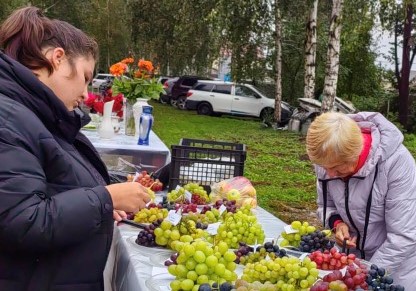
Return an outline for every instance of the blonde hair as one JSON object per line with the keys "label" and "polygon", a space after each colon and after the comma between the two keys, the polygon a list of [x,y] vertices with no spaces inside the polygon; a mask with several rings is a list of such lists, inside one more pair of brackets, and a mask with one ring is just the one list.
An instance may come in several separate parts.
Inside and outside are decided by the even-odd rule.
{"label": "blonde hair", "polygon": [[329,112],[321,115],[316,118],[309,127],[306,139],[306,147],[308,156],[313,163],[320,165],[328,165],[336,163],[344,163],[355,162],[358,158],[361,152],[363,145],[363,141],[360,129],[356,122],[346,115],[338,112]]}

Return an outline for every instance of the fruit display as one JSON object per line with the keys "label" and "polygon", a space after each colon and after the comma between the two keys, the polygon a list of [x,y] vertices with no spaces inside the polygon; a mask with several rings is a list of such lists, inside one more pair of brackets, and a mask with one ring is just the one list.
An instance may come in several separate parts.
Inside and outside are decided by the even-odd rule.
{"label": "fruit display", "polygon": [[317,280],[319,272],[316,267],[316,263],[312,262],[309,258],[305,258],[302,262],[300,259],[292,257],[279,257],[272,260],[263,260],[252,264],[248,264],[244,270],[241,278],[247,282],[251,283],[257,281],[261,283],[269,282],[275,285],[275,290],[308,290]]}
{"label": "fruit display", "polygon": [[322,231],[314,231],[314,232],[307,234],[302,235],[298,250],[302,252],[311,252],[319,250],[323,251],[332,249],[335,245],[335,241],[331,241],[328,236],[327,234]]}
{"label": "fruit display", "polygon": [[170,202],[185,203],[183,202],[187,201],[186,196],[186,192],[187,192],[191,195],[191,199],[187,202],[198,205],[205,205],[209,203],[210,199],[207,193],[204,189],[203,187],[196,183],[188,183],[182,187],[178,187],[167,194],[167,200]]}
{"label": "fruit display", "polygon": [[299,247],[302,236],[305,235],[310,234],[316,231],[316,227],[309,225],[309,223],[305,221],[303,222],[297,221],[293,221],[290,225],[293,231],[292,233],[288,233],[287,231],[282,231],[281,235],[283,238],[282,243],[281,241],[280,246],[284,247],[287,246]]}
{"label": "fruit display", "polygon": [[222,199],[232,200],[236,201],[237,207],[245,206],[249,206],[254,208],[257,206],[256,191],[249,180],[247,178],[240,176],[224,180],[219,182],[211,186],[211,192],[210,197],[212,202]]}
{"label": "fruit display", "polygon": [[197,228],[197,223],[193,220],[185,216],[178,225],[174,226],[170,221],[164,220],[154,231],[155,241],[158,246],[164,246],[172,249],[176,249],[174,247],[177,242],[191,242],[196,239],[204,237],[206,233],[205,233],[203,229]]}
{"label": "fruit display", "polygon": [[352,290],[356,291],[373,290],[398,290],[402,291],[405,289],[400,285],[393,285],[393,280],[391,276],[387,275],[385,269],[372,264],[370,269],[358,259],[356,259],[353,264],[349,264],[344,275],[338,270],[336,270],[324,276],[322,280],[317,281],[310,289],[310,291],[326,291],[330,290],[337,291],[345,291]]}
{"label": "fruit display", "polygon": [[353,254],[348,255],[344,253],[340,253],[336,248],[332,248],[330,251],[326,250],[323,252],[319,251],[315,251],[310,254],[309,258],[317,264],[318,269],[325,270],[338,270],[343,268],[348,265],[353,263],[357,257]]}
{"label": "fruit display", "polygon": [[203,240],[185,243],[177,245],[178,256],[176,258],[176,264],[170,264],[167,271],[176,278],[169,284],[173,291],[180,290],[186,291],[189,290],[199,290],[201,285],[216,282],[220,284],[227,282],[234,282],[237,278],[237,274],[235,273],[236,265],[234,262],[236,256],[234,252],[230,251],[228,246],[225,242],[221,242],[217,245],[213,247]]}
{"label": "fruit display", "polygon": [[150,203],[146,208],[142,209],[138,212],[135,214],[133,219],[135,222],[142,223],[151,223],[158,220],[159,219],[163,219],[167,217],[168,213],[168,209],[162,208],[161,204],[157,205],[154,203]]}
{"label": "fruit display", "polygon": [[148,247],[153,247],[157,246],[155,240],[154,230],[163,222],[163,219],[158,219],[158,220],[147,226],[141,231],[139,233],[136,239],[136,244]]}
{"label": "fruit display", "polygon": [[277,257],[287,256],[285,249],[279,249],[278,245],[273,244],[273,242],[267,242],[262,245],[255,248],[248,245],[240,242],[239,247],[235,252],[237,257],[235,262],[241,264],[245,265],[249,263],[255,263],[267,258],[274,259]]}
{"label": "fruit display", "polygon": [[127,176],[127,181],[132,181],[136,176],[136,178],[134,182],[138,182],[139,183],[145,187],[155,192],[161,191],[163,188],[163,183],[158,179],[154,180],[151,175],[146,171],[145,170],[140,172],[135,176],[134,176],[130,174]]}
{"label": "fruit display", "polygon": [[366,280],[367,285],[368,283],[369,290],[381,290],[383,289],[393,291],[404,291],[405,289],[403,286],[399,285],[394,285],[393,278],[389,275],[387,273],[385,269],[374,264],[372,264],[369,271]]}
{"label": "fruit display", "polygon": [[227,243],[231,248],[236,249],[238,248],[240,241],[251,245],[258,243],[263,243],[265,239],[264,232],[261,225],[257,222],[257,217],[251,212],[250,207],[246,206],[240,209],[235,213],[226,213],[223,219],[223,223],[219,226],[217,236],[214,238],[218,241],[223,241]]}

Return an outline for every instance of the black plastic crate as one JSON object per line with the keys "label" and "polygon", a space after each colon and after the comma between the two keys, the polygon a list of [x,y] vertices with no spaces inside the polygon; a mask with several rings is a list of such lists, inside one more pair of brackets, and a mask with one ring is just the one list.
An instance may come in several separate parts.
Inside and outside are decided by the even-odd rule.
{"label": "black plastic crate", "polygon": [[242,144],[233,143],[191,139],[181,139],[180,145],[172,145],[172,151],[170,172],[169,185],[169,189],[174,189],[178,185],[184,185],[191,182],[198,183],[203,186],[208,191],[210,191],[210,186],[215,183],[232,177],[244,175],[244,165],[246,157],[246,146]]}

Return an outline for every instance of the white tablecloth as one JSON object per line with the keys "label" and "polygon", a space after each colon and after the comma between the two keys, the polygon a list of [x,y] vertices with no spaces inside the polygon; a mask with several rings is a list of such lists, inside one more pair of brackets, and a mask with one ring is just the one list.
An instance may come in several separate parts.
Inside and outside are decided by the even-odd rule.
{"label": "white tablecloth", "polygon": [[82,132],[91,142],[100,154],[110,171],[111,170],[120,170],[120,164],[119,157],[133,164],[141,166],[141,168],[151,171],[156,170],[170,162],[170,151],[167,147],[153,131],[150,132],[150,137],[149,145],[137,145],[138,137],[132,136],[126,136],[125,134],[121,133],[116,134],[113,139],[106,140],[100,138],[98,132],[95,130],[82,130]]}
{"label": "white tablecloth", "polygon": [[[154,252],[149,248],[149,253],[143,253],[142,247],[140,251],[133,243],[134,239],[141,230],[128,225],[122,224],[115,227],[112,248],[105,272],[105,277],[108,284],[111,280],[111,287],[107,286],[106,290],[121,291],[146,291],[150,289],[146,286],[146,281],[152,276],[152,272],[155,268],[159,269],[150,259]],[[256,207],[256,215],[264,230],[266,238],[276,238],[283,230],[285,223],[260,207]]]}

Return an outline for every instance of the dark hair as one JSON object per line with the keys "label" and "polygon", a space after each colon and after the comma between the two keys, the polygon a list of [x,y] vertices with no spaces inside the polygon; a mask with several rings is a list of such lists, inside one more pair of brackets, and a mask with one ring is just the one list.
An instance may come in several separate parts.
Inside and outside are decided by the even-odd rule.
{"label": "dark hair", "polygon": [[3,47],[6,54],[32,70],[46,68],[50,75],[54,69],[52,65],[42,52],[42,50],[49,47],[54,48],[59,47],[63,48],[70,64],[73,68],[73,58],[81,56],[94,58],[96,62],[98,58],[98,46],[96,41],[74,26],[66,22],[49,18],[43,15],[41,9],[31,6],[15,10],[4,22],[0,28],[0,47]]}

